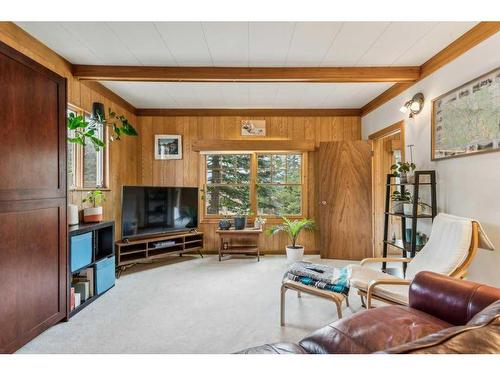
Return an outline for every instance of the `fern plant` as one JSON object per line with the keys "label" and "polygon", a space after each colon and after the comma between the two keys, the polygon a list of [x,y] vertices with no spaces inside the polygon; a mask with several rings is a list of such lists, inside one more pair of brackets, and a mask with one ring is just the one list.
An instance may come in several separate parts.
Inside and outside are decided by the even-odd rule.
{"label": "fern plant", "polygon": [[316,227],[316,226],[313,220],[305,218],[300,220],[294,220],[292,221],[282,216],[283,224],[276,225],[268,229],[265,233],[270,236],[274,235],[278,233],[283,232],[287,235],[292,245],[291,248],[299,248],[301,247],[296,245],[298,237],[302,230],[313,231]]}

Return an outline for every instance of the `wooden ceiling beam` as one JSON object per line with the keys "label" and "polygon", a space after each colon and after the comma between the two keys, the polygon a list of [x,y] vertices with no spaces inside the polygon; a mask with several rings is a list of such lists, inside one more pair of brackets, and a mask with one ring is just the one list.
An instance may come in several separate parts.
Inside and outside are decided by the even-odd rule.
{"label": "wooden ceiling beam", "polygon": [[164,82],[285,82],[318,83],[399,82],[414,82],[420,77],[420,68],[411,66],[407,67],[256,67],[170,67],[136,66],[84,65],[73,65],[73,75],[81,80]]}
{"label": "wooden ceiling beam", "polygon": [[135,113],[139,116],[160,116],[164,117],[168,116],[187,117],[216,116],[228,116],[267,117],[275,116],[282,117],[326,117],[330,116],[353,117],[358,117],[362,114],[360,109],[273,109],[226,109],[222,108],[218,109],[192,108],[183,109],[149,108],[138,108]]}
{"label": "wooden ceiling beam", "polygon": [[500,22],[481,22],[446,47],[420,66],[421,75],[418,80],[411,82],[401,82],[397,83],[362,107],[362,116],[364,116],[397,96],[413,85],[460,56],[483,41],[494,35],[500,31]]}

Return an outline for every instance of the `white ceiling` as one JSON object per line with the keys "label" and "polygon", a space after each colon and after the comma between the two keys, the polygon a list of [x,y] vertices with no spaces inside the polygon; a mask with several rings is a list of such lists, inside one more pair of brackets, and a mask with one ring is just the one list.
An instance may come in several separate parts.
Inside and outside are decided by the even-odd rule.
{"label": "white ceiling", "polygon": [[107,87],[138,108],[359,108],[390,87],[393,83],[334,83],[330,84],[286,83],[171,83],[149,82],[109,82],[102,82]]}
{"label": "white ceiling", "polygon": [[[17,22],[19,26],[74,64],[118,65],[201,66],[394,66],[420,65],[474,26],[476,22],[113,22]],[[368,102],[390,85],[386,84],[275,84],[151,83],[107,82],[107,86],[136,107],[201,107],[247,108],[256,106],[266,108],[295,108],[359,107]]]}

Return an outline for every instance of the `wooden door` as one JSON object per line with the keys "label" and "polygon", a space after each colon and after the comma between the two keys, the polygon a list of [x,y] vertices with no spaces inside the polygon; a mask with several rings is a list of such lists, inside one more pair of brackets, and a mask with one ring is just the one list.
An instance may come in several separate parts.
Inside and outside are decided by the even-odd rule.
{"label": "wooden door", "polygon": [[320,236],[321,248],[320,253],[322,258],[358,260],[372,256],[373,252],[372,238],[371,193],[371,163],[372,151],[370,141],[341,141],[320,143],[319,154],[319,194]]}
{"label": "wooden door", "polygon": [[67,252],[66,195],[66,80],[4,44],[0,42],[0,198],[0,353],[13,352],[43,331],[66,316],[67,292]]}

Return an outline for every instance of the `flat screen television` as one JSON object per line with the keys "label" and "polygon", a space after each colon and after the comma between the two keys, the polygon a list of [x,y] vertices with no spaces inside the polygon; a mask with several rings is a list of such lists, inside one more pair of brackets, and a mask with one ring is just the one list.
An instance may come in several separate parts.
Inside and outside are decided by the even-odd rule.
{"label": "flat screen television", "polygon": [[122,197],[122,238],[144,237],[178,231],[186,231],[197,227],[198,223],[198,189],[187,187],[159,187],[137,186],[123,186]]}

